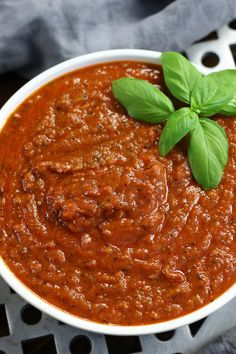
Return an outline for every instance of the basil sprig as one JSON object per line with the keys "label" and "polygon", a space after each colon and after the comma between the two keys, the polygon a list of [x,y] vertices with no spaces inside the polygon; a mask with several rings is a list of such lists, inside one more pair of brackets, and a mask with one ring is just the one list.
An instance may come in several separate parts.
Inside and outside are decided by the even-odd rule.
{"label": "basil sprig", "polygon": [[170,92],[177,98],[189,106],[175,110],[171,100],[155,86],[146,81],[132,78],[123,78],[113,81],[112,86],[112,90],[115,97],[125,108],[133,118],[144,122],[155,124],[166,121],[159,140],[159,151],[161,156],[166,156],[176,144],[186,136],[188,136],[188,161],[193,175],[197,182],[205,189],[213,188],[217,187],[221,180],[223,175],[224,169],[228,161],[228,143],[225,131],[217,122],[208,118],[217,113],[224,114],[229,116],[236,115],[236,70],[224,70],[204,76],[184,57],[180,54],[175,52],[167,52],[162,54],[161,59],[165,82]]}

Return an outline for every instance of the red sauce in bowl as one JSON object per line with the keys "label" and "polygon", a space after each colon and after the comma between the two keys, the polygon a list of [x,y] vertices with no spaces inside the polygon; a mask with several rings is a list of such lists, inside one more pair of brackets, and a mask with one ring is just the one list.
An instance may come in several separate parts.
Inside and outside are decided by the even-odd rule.
{"label": "red sauce in bowl", "polygon": [[160,66],[134,62],[115,62],[84,68],[61,77],[42,87],[24,102],[9,119],[0,135],[0,252],[5,262],[23,283],[47,301],[75,315],[98,322],[126,325],[153,323],[174,318],[193,311],[215,299],[236,281],[236,244],[235,240],[236,224],[236,118],[215,117],[226,130],[230,146],[230,158],[222,181],[218,188],[204,192],[193,179],[188,165],[184,143],[180,144],[165,158],[159,157],[158,142],[162,126],[145,124],[132,120],[111,94],[111,82],[119,77],[130,76],[147,80],[157,85],[166,92]]}

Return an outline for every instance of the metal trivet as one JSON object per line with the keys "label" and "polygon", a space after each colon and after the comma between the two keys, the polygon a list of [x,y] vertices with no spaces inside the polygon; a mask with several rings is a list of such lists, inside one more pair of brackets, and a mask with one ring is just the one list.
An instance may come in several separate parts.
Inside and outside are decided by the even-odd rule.
{"label": "metal trivet", "polygon": [[233,326],[236,325],[236,317],[235,313],[236,303],[236,298],[228,304],[204,320],[199,321],[189,326],[185,326],[176,330],[155,335],[151,335],[126,337],[115,337],[96,334],[77,329],[61,323],[37,310],[28,304],[16,294],[11,291],[4,281],[0,278],[0,337],[0,354],[6,353],[7,354],[129,354],[133,353],[152,354],[171,354],[184,353],[189,354],[194,352],[204,346],[207,342]]}
{"label": "metal trivet", "polygon": [[[222,333],[236,325],[236,298],[219,310],[208,317],[189,326],[185,326],[177,330],[154,335],[123,337],[104,336],[73,328],[47,316],[29,305],[16,294],[0,278],[0,354],[139,354],[192,354]],[[187,56],[195,63],[210,70],[218,70],[235,67],[236,47],[236,20],[228,25],[209,35],[206,39],[195,44],[186,51]]]}

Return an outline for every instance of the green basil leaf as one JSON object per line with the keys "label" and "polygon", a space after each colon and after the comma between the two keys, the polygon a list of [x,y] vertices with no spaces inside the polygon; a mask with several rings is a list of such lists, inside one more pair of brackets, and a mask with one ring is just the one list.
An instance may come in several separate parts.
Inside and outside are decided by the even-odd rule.
{"label": "green basil leaf", "polygon": [[219,113],[227,116],[232,116],[236,115],[236,94],[234,94],[233,99],[232,97],[231,101],[224,106]]}
{"label": "green basil leaf", "polygon": [[211,73],[206,76],[209,77],[216,79],[214,80],[218,80],[219,84],[225,83],[223,84],[234,88],[235,91],[236,89],[236,81],[235,83],[236,77],[236,70],[234,69],[225,69],[227,70],[223,70]]}
{"label": "green basil leaf", "polygon": [[204,189],[215,188],[220,183],[223,173],[223,172],[228,160],[228,143],[225,131],[217,122],[207,118],[200,118],[198,121],[194,130],[190,131],[190,137],[188,149],[188,156],[189,162],[193,175],[196,180]]}
{"label": "green basil leaf", "polygon": [[167,119],[170,114],[174,111],[174,107],[170,99],[162,92],[156,87],[150,83],[146,81],[133,78],[122,78],[117,80],[113,81],[112,86],[112,91],[115,97],[126,109],[131,117],[144,122],[153,123],[158,123],[163,121]]}
{"label": "green basil leaf", "polygon": [[172,113],[168,119],[166,124],[161,134],[159,143],[159,147],[160,155],[163,156],[167,155],[172,148],[186,135],[195,127],[197,122],[198,118],[197,114],[193,112],[188,108],[184,107]]}
{"label": "green basil leaf", "polygon": [[217,113],[226,106],[233,97],[233,96],[236,91],[235,83],[236,81],[236,70],[224,70],[224,71],[213,73],[200,79],[193,90],[191,98],[191,109],[195,111],[205,117],[213,115]]}
{"label": "green basil leaf", "polygon": [[208,76],[213,77],[214,77],[214,79],[218,80],[218,84],[221,85],[229,86],[231,87],[233,92],[233,96],[228,103],[224,106],[220,112],[216,112],[229,116],[236,115],[236,70],[234,69],[228,69],[209,74]]}
{"label": "green basil leaf", "polygon": [[172,52],[166,52],[161,55],[161,62],[163,66],[164,78],[167,86],[170,91],[175,97],[184,102],[189,103],[190,101],[191,94],[196,83],[200,79],[202,75],[195,67],[195,66],[182,55],[180,53]]}

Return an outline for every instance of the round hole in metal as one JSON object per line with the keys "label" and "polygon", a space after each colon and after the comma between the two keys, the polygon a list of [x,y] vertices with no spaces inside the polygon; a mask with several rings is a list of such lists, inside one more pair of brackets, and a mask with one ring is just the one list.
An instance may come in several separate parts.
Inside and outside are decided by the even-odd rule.
{"label": "round hole in metal", "polygon": [[207,52],[202,58],[202,64],[207,67],[212,68],[210,67],[215,67],[219,62],[220,60],[218,55],[212,52]]}
{"label": "round hole in metal", "polygon": [[92,346],[91,342],[89,338],[83,335],[78,335],[71,340],[70,345],[70,350],[71,354],[90,354],[91,352]]}
{"label": "round hole in metal", "polygon": [[234,20],[230,22],[229,25],[230,28],[236,30],[236,20]]}
{"label": "round hole in metal", "polygon": [[172,331],[164,332],[156,334],[155,335],[159,340],[163,341],[167,341],[169,340],[174,336],[175,332],[173,329]]}
{"label": "round hole in metal", "polygon": [[26,305],[22,308],[21,313],[21,317],[24,323],[28,324],[29,325],[34,325],[40,322],[42,315],[41,311],[40,311],[34,307],[30,305]]}

